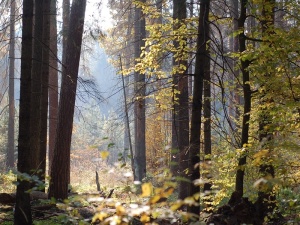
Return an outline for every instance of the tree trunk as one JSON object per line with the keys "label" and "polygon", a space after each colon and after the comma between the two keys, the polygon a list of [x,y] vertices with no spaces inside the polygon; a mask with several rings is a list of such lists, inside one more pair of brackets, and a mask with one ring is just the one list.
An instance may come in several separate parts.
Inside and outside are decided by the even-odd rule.
{"label": "tree trunk", "polygon": [[[174,110],[174,118],[173,124],[176,126],[172,129],[173,131],[173,136],[177,139],[178,151],[177,157],[179,157],[179,175],[180,177],[188,179],[187,173],[188,165],[188,158],[189,136],[189,107],[188,84],[188,80],[187,69],[184,72],[175,74],[174,75],[173,83],[175,87],[180,93],[175,96],[178,98],[178,102],[175,102],[173,106]],[[173,0],[173,18],[180,22],[174,26],[175,30],[179,29],[183,24],[184,20],[187,18],[186,1],[178,0]],[[179,186],[179,198],[183,199],[188,196],[188,186],[186,181],[180,181]],[[187,59],[182,59],[177,62],[173,58],[173,65],[178,67],[182,65],[188,68],[188,63]],[[179,48],[179,41],[175,40],[174,43],[174,48]],[[186,39],[183,41],[187,41]]]}
{"label": "tree trunk", "polygon": [[41,120],[40,127],[41,131],[40,136],[40,153],[39,158],[40,166],[42,173],[41,179],[43,180],[45,179],[46,167],[47,144],[48,112],[48,103],[49,69],[49,59],[50,37],[50,0],[44,0],[43,11],[44,16],[43,19],[43,46],[44,44],[43,53],[42,78],[41,79],[41,103],[40,101],[41,107],[40,116]]}
{"label": "tree trunk", "polygon": [[58,105],[58,75],[57,52],[57,36],[56,13],[56,0],[51,0],[50,13],[50,40],[49,69],[49,86],[48,90],[49,94],[49,150],[48,155],[49,167],[48,165],[49,170],[48,174],[51,175],[51,165],[53,161],[53,157],[55,140],[56,129],[57,125]]}
{"label": "tree trunk", "polygon": [[[268,127],[272,127],[272,116],[269,112],[273,109],[269,107],[262,108],[259,113],[259,140],[262,144],[262,146],[272,152],[273,131],[270,131]],[[275,214],[274,210],[276,206],[276,197],[273,191],[273,185],[266,190],[258,191],[258,198],[255,204],[258,210],[261,221],[264,221],[265,217],[269,217],[269,219],[273,219],[270,216]],[[262,30],[262,37],[264,41],[268,41],[269,36],[273,32],[274,24],[274,18],[275,0],[265,0],[262,10],[262,18],[261,22]],[[265,163],[263,162],[260,166],[259,171],[262,177],[270,177],[274,178],[275,174],[274,166],[270,163]],[[270,89],[267,84],[262,83],[263,88],[264,87],[260,97],[261,97],[261,105],[271,105],[273,99],[265,99],[264,95],[271,90]],[[265,75],[268,79],[272,79],[272,74],[265,73]],[[270,49],[272,47],[272,43],[265,43],[265,45],[269,45]]]}
{"label": "tree trunk", "polygon": [[[138,72],[134,72],[135,88],[134,86],[136,98],[134,105],[135,123],[135,156],[134,160],[135,166],[135,176],[136,174],[135,180],[141,181],[146,175],[146,155],[145,132],[145,122],[146,124],[145,111],[146,106],[145,103],[145,89],[146,91],[145,82],[145,75]],[[139,58],[141,53],[141,49],[144,45],[144,38],[146,37],[145,24],[145,19],[142,12],[141,8],[136,5],[135,8],[135,14],[134,18],[135,22],[134,29],[135,35],[135,39],[134,54],[135,58]],[[144,2],[145,0],[141,1]]]}
{"label": "tree trunk", "polygon": [[54,197],[58,199],[66,199],[68,196],[68,189],[70,170],[70,151],[73,122],[74,111],[76,95],[77,83],[81,48],[84,23],[84,19],[86,4],[86,0],[74,0],[72,4],[70,20],[70,27],[73,27],[68,32],[68,40],[66,54],[66,60],[65,69],[62,78],[62,85],[60,95],[60,100],[57,130],[54,152],[54,160],[52,164],[49,197]]}
{"label": "tree trunk", "polygon": [[31,153],[36,156],[34,161],[32,161],[32,165],[36,172],[40,169],[42,169],[39,159],[40,155],[40,137],[41,130],[40,126],[41,122],[41,113],[40,115],[41,107],[41,83],[42,75],[43,53],[43,39],[42,41],[43,33],[43,0],[35,1],[34,11],[35,9],[34,23],[33,50],[33,54],[31,88],[31,109],[30,134],[31,138],[30,143]]}
{"label": "tree trunk", "polygon": [[63,40],[62,61],[62,70],[65,68],[66,52],[68,40],[68,34],[70,19],[70,0],[63,0],[62,5],[63,13],[62,11],[63,19]]}
{"label": "tree trunk", "polygon": [[[189,195],[192,196],[195,194],[200,192],[200,188],[194,185],[193,181],[200,178],[200,170],[198,165],[200,161],[200,145],[201,123],[201,116],[203,88],[203,81],[206,72],[209,72],[209,68],[204,67],[210,64],[207,62],[209,59],[209,53],[206,47],[206,44],[209,39],[209,25],[208,21],[210,0],[200,1],[200,9],[198,31],[197,45],[197,49],[195,63],[194,87],[193,92],[192,113],[191,126],[190,147],[189,158],[190,180],[191,182],[190,187],[190,191]],[[198,215],[199,215],[200,211],[200,206],[193,206],[189,208],[189,211]]]}
{"label": "tree trunk", "polygon": [[[203,107],[203,115],[204,119],[203,126],[204,140],[204,144],[203,149],[204,147],[205,163],[211,164],[210,163],[210,155],[212,154],[211,147],[212,143],[211,142],[211,83],[210,64],[210,60],[206,60],[205,63],[204,68],[205,66],[203,88],[204,88],[203,93],[204,100]],[[210,192],[211,190],[212,183],[210,182],[205,182],[203,190],[204,194]],[[205,172],[205,177],[207,180],[211,179],[211,174],[209,170],[208,170],[206,171]]]}
{"label": "tree trunk", "polygon": [[[249,135],[249,125],[251,105],[251,93],[249,81],[249,72],[247,69],[250,63],[249,60],[241,60],[241,71],[243,79],[243,92],[244,102],[243,111],[242,128],[241,141],[240,148],[243,148],[244,145],[248,143]],[[246,154],[239,159],[237,172],[236,175],[236,185],[235,190],[241,198],[243,196],[244,178],[244,168],[246,164]],[[238,21],[238,29],[245,31],[246,9],[249,0],[242,0],[241,3],[240,15]],[[239,52],[241,53],[246,50],[246,41],[245,36],[243,32],[238,35],[239,39]]]}
{"label": "tree trunk", "polygon": [[[32,58],[32,39],[33,9],[34,7],[33,0],[23,1],[22,35],[21,64],[20,91],[20,100],[19,123],[18,153],[18,159],[17,168],[20,173],[26,173],[30,174],[31,169],[33,169],[31,163],[35,156],[31,154],[30,147],[30,122],[31,114],[30,116],[31,94],[31,80]],[[20,179],[19,175],[18,180],[19,184],[17,185],[16,200],[15,210],[14,217],[14,225],[32,225],[32,219],[29,193],[25,192],[30,188],[30,184],[28,181]]]}
{"label": "tree trunk", "polygon": [[15,32],[16,4],[15,0],[11,0],[10,11],[10,30],[9,63],[9,113],[8,134],[8,142],[7,153],[6,166],[8,169],[14,167],[14,162],[15,140],[15,134],[14,136],[15,129],[14,120],[15,122],[15,117],[14,84],[14,80],[15,72],[14,74],[15,66]]}

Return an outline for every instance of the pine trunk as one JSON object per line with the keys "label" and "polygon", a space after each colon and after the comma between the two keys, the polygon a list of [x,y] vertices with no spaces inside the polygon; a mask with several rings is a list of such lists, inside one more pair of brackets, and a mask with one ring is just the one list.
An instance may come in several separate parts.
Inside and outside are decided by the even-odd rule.
{"label": "pine trunk", "polygon": [[66,61],[65,68],[62,75],[62,85],[60,95],[60,100],[57,130],[54,152],[54,157],[51,172],[51,180],[49,192],[49,197],[54,197],[58,199],[66,199],[68,196],[68,188],[70,173],[70,152],[73,122],[74,111],[76,95],[77,83],[82,40],[84,22],[84,18],[86,5],[86,0],[74,0],[72,4],[70,20],[70,27],[74,28],[68,30],[68,39],[66,53]]}
{"label": "pine trunk", "polygon": [[[19,123],[18,152],[18,157],[17,170],[21,173],[25,173],[30,174],[33,168],[31,163],[36,156],[32,155],[30,149],[30,121],[31,117],[30,113],[31,99],[31,80],[32,58],[32,48],[33,26],[32,28],[33,20],[33,9],[34,7],[33,0],[23,1],[22,35],[21,62],[20,92],[20,100]],[[30,196],[28,192],[26,192],[30,187],[30,183],[23,179],[23,181],[19,174],[18,178],[18,182],[16,194],[16,202],[14,216],[14,225],[32,225],[32,219],[30,201]]]}

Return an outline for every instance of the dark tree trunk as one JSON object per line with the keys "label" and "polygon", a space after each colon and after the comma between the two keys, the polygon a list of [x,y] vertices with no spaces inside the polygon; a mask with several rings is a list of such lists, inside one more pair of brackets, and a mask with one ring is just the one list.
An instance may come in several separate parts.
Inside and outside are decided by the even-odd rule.
{"label": "dark tree trunk", "polygon": [[[31,114],[30,116],[31,94],[31,80],[32,58],[32,37],[33,11],[34,5],[32,0],[23,1],[22,35],[21,64],[20,91],[20,100],[19,123],[18,153],[18,159],[17,168],[20,173],[26,173],[30,174],[32,168],[31,163],[36,156],[32,155],[30,149],[30,122]],[[18,182],[16,196],[16,202],[14,216],[14,225],[32,225],[32,219],[29,193],[25,192],[30,188],[30,184],[27,180],[22,180],[18,176]]]}
{"label": "dark tree trunk", "polygon": [[[189,130],[189,107],[188,84],[188,80],[187,69],[181,73],[174,74],[173,82],[174,86],[179,92],[176,96],[179,100],[173,104],[174,111],[173,116],[174,114],[173,123],[174,127],[172,129],[172,140],[176,139],[173,145],[176,150],[176,143],[177,145],[178,152],[176,155],[179,161],[178,170],[178,174],[180,177],[188,179],[187,173],[188,165]],[[176,30],[180,28],[180,26],[184,24],[184,20],[187,18],[186,1],[180,0],[173,0],[173,18],[179,21],[179,23],[174,25],[174,29]],[[180,181],[179,186],[179,198],[183,199],[188,196],[188,185],[186,181]],[[188,69],[188,60],[181,60],[177,61],[173,58],[173,65],[177,67],[181,65]],[[179,49],[179,40],[174,40],[174,47]]]}
{"label": "dark tree trunk", "polygon": [[[209,59],[209,53],[206,47],[206,44],[209,39],[209,24],[208,20],[210,0],[200,1],[200,9],[198,30],[197,47],[196,57],[195,64],[194,87],[193,92],[192,113],[191,126],[190,147],[189,158],[190,180],[191,182],[190,187],[190,191],[189,195],[192,196],[195,194],[200,192],[200,188],[194,185],[193,181],[200,178],[200,171],[199,166],[195,166],[200,163],[200,145],[201,123],[201,116],[203,88],[203,81],[206,72],[209,72],[209,67],[205,68],[210,64],[207,62]],[[199,215],[200,211],[200,206],[193,206],[189,208],[189,211],[198,215]]]}
{"label": "dark tree trunk", "polygon": [[63,0],[62,5],[63,13],[62,11],[63,19],[63,43],[62,58],[63,69],[62,67],[63,70],[65,66],[66,54],[68,34],[69,25],[70,21],[70,0]]}
{"label": "dark tree trunk", "polygon": [[16,4],[15,0],[11,0],[10,11],[10,30],[9,63],[9,113],[8,134],[8,143],[7,152],[6,167],[9,168],[13,168],[14,166],[14,161],[15,141],[15,134],[14,136],[15,128],[15,117],[14,84],[14,80],[15,72],[14,74],[15,66],[15,32]]}
{"label": "dark tree trunk", "polygon": [[50,36],[50,0],[44,0],[43,11],[44,16],[43,19],[43,63],[42,67],[41,90],[41,96],[40,103],[41,107],[40,116],[41,120],[40,127],[41,131],[40,136],[40,153],[39,158],[40,166],[42,173],[41,179],[43,180],[45,179],[46,167],[47,144],[48,112],[48,87],[49,81],[48,83],[49,75],[49,58]]}
{"label": "dark tree trunk", "polygon": [[58,105],[58,73],[57,68],[58,70],[57,57],[57,36],[56,13],[56,0],[51,0],[50,13],[50,43],[49,66],[50,64],[49,71],[49,86],[48,90],[49,98],[49,150],[48,155],[49,167],[48,165],[49,170],[48,174],[50,175],[51,171],[51,165],[53,161],[53,156],[55,140],[56,129],[57,125]]}
{"label": "dark tree trunk", "polygon": [[[241,142],[240,147],[241,148],[248,143],[249,135],[249,125],[251,105],[251,92],[249,82],[249,72],[247,69],[250,63],[249,60],[241,60],[241,71],[243,79],[243,94],[244,100],[242,126]],[[241,198],[243,196],[244,178],[244,167],[246,164],[246,154],[239,159],[237,172],[236,175],[236,185],[235,190]],[[238,21],[238,29],[245,31],[246,9],[248,1],[246,0],[241,1],[240,15]],[[243,32],[238,35],[239,39],[239,52],[241,53],[246,50],[246,41],[245,36]]]}
{"label": "dark tree trunk", "polygon": [[70,28],[68,34],[68,40],[66,54],[66,60],[65,69],[62,78],[62,85],[60,95],[60,100],[57,130],[54,154],[54,159],[52,164],[49,197],[54,197],[58,199],[66,199],[68,196],[68,189],[70,169],[70,151],[73,122],[74,111],[76,95],[77,83],[81,48],[86,4],[86,0],[74,0],[72,4],[70,20]]}
{"label": "dark tree trunk", "polygon": [[43,46],[42,42],[43,32],[43,0],[35,1],[35,7],[34,5],[35,11],[34,21],[33,52],[32,72],[31,89],[31,110],[30,133],[31,139],[30,143],[31,153],[36,156],[35,161],[32,161],[32,166],[36,171],[42,168],[39,160],[40,154],[40,137],[41,127],[40,129],[41,119],[40,115],[41,107],[41,84],[42,74],[43,52]]}
{"label": "dark tree trunk", "polygon": [[[134,106],[135,116],[135,155],[134,159],[135,167],[135,176],[136,174],[135,180],[141,181],[146,175],[146,155],[145,132],[145,122],[146,124],[145,111],[146,106],[145,103],[145,89],[146,91],[145,82],[145,75],[138,72],[134,72],[135,88],[135,92],[136,98]],[[145,24],[145,19],[142,12],[141,8],[135,5],[135,14],[134,18],[135,26],[134,24],[135,39],[134,54],[135,58],[139,58],[141,53],[141,49],[144,45],[144,38],[146,37]],[[141,1],[144,2],[145,0]]]}

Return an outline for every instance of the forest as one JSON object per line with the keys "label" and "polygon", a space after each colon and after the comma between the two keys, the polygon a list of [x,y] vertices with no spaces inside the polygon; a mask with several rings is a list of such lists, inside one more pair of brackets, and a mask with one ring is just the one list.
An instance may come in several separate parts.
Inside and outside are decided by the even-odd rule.
{"label": "forest", "polygon": [[[0,0],[0,224],[9,225],[79,224],[146,225],[300,225],[300,84],[300,0],[58,0]],[[98,63],[97,49],[101,49],[113,69],[116,82],[112,95],[104,98],[96,77],[104,76],[106,68],[98,66],[91,70],[92,63]],[[103,103],[112,99],[117,106],[104,112]],[[109,77],[102,77],[103,85],[108,87]]]}

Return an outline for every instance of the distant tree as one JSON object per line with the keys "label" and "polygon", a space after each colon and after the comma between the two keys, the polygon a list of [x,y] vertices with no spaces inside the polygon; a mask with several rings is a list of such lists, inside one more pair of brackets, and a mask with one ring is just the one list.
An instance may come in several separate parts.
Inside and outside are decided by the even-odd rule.
{"label": "distant tree", "polygon": [[[31,100],[31,80],[32,58],[32,45],[33,29],[32,25],[34,12],[33,11],[34,7],[33,0],[23,1],[22,35],[21,61],[20,94],[19,125],[18,152],[18,160],[17,167],[18,171],[22,173],[26,173],[30,174],[32,168],[32,161],[36,156],[32,155],[30,150],[30,142],[31,138],[30,133],[30,122],[31,116],[30,112]],[[30,201],[30,197],[28,192],[26,192],[30,187],[30,182],[24,179],[23,180],[18,177],[18,182],[16,194],[16,202],[14,216],[14,225],[32,225],[32,219]]]}
{"label": "distant tree", "polygon": [[[146,154],[145,131],[146,125],[145,120],[146,122],[145,113],[146,109],[145,94],[146,87],[145,86],[145,74],[136,71],[134,74],[134,80],[135,84],[134,91],[136,100],[134,104],[135,128],[135,154],[134,158],[135,168],[135,176],[136,174],[135,180],[141,181],[146,175]],[[135,41],[134,46],[134,56],[136,59],[140,57],[142,51],[142,47],[145,45],[144,40],[146,36],[145,23],[145,18],[139,5],[135,5],[134,28],[135,37],[134,38]],[[142,3],[146,2],[144,0],[140,2]]]}
{"label": "distant tree", "polygon": [[77,83],[82,40],[85,12],[86,4],[86,0],[74,0],[72,4],[70,19],[70,27],[73,27],[68,32],[68,40],[67,44],[65,68],[62,75],[62,84],[60,94],[59,112],[55,145],[53,162],[51,166],[51,180],[49,190],[49,197],[54,197],[58,199],[66,199],[68,196],[68,188],[70,173],[70,151],[72,132],[74,111],[76,95]]}
{"label": "distant tree", "polygon": [[15,140],[15,134],[14,136],[15,128],[15,108],[14,93],[15,65],[15,32],[16,4],[15,0],[11,0],[10,3],[11,3],[10,8],[10,35],[9,56],[9,114],[8,135],[8,141],[7,154],[6,167],[9,168],[13,168],[14,166],[14,162]]}

